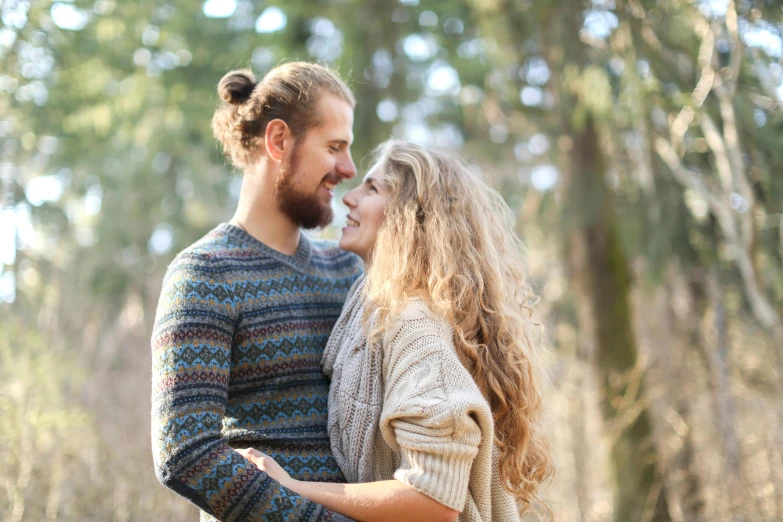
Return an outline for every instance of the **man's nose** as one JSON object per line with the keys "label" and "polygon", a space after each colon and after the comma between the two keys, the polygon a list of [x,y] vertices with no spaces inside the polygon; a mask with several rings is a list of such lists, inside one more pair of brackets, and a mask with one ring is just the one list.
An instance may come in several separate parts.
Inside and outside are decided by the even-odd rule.
{"label": "man's nose", "polygon": [[355,165],[351,156],[350,152],[346,151],[346,152],[338,161],[336,166],[336,170],[339,176],[345,179],[350,179],[354,177],[357,173]]}

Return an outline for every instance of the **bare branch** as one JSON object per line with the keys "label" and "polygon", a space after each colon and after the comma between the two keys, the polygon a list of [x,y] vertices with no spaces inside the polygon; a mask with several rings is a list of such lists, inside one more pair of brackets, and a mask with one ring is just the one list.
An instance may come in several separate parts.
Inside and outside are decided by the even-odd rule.
{"label": "bare branch", "polygon": [[726,72],[723,76],[725,80],[736,82],[739,76],[742,61],[743,49],[743,43],[739,36],[738,27],[738,18],[735,0],[729,0],[727,10],[725,23],[730,38],[732,42],[729,64]]}
{"label": "bare branch", "polygon": [[717,171],[721,186],[726,196],[733,191],[733,174],[723,137],[712,119],[706,111],[701,111],[700,116],[700,124],[708,145],[715,157]]}
{"label": "bare branch", "polygon": [[683,166],[679,157],[665,138],[657,137],[655,141],[656,151],[669,168],[674,176],[680,183],[701,195],[707,202],[710,209],[715,216],[722,233],[730,245],[734,247],[735,262],[742,278],[747,297],[754,315],[763,326],[777,335],[783,335],[783,322],[773,304],[762,290],[758,278],[758,274],[747,246],[740,235],[735,218],[736,212],[729,206],[724,197],[709,189],[702,175]]}
{"label": "bare branch", "polygon": [[715,73],[712,63],[715,47],[715,31],[703,18],[696,23],[695,31],[702,39],[698,57],[698,63],[701,68],[701,76],[691,96],[692,105],[685,105],[680,111],[670,128],[671,140],[674,147],[680,154],[684,153],[682,146],[683,137],[692,123],[696,114],[695,109],[702,106],[713,86],[715,78]]}

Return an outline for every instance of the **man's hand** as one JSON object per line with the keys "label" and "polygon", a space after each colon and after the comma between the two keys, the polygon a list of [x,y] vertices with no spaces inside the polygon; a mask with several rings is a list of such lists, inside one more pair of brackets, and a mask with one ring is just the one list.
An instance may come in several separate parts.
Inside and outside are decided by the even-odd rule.
{"label": "man's hand", "polygon": [[252,448],[234,450],[251,462],[262,471],[264,471],[271,478],[285,487],[290,487],[294,481],[290,476],[274,459],[267,455]]}

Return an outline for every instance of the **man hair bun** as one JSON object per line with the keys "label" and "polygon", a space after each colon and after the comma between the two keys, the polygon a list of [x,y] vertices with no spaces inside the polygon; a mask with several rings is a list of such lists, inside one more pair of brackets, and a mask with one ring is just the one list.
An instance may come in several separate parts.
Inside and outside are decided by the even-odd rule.
{"label": "man hair bun", "polygon": [[247,69],[228,72],[221,80],[218,86],[218,92],[221,98],[228,103],[236,105],[244,103],[251,95],[256,85],[255,78],[252,72]]}

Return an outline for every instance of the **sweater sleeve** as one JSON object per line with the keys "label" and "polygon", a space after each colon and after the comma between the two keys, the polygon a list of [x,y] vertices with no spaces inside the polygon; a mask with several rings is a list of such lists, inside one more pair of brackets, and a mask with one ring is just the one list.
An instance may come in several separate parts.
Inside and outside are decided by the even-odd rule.
{"label": "sweater sleeve", "polygon": [[275,512],[280,520],[338,520],[339,516],[283,487],[230,447],[220,434],[227,403],[232,341],[237,316],[230,287],[206,257],[192,254],[181,254],[168,269],[159,302],[152,339],[152,441],[155,470],[161,483],[198,506],[203,511],[224,522],[265,520]]}
{"label": "sweater sleeve", "polygon": [[471,468],[479,449],[482,433],[475,416],[488,408],[471,377],[460,363],[452,345],[445,340],[433,319],[422,314],[408,312],[400,322],[390,329],[384,341],[384,405],[380,423],[382,435],[389,445],[400,452],[401,462],[393,477],[450,508],[461,512],[467,499]]}

